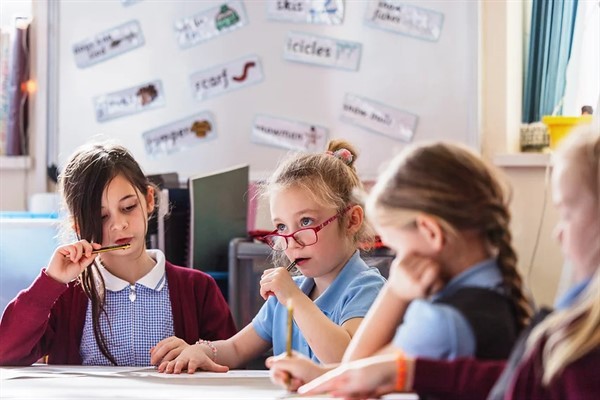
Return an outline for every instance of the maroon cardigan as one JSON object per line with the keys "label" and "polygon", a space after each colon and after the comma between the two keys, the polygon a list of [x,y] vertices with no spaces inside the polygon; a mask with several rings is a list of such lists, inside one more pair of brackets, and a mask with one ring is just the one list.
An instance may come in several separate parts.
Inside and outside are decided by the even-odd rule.
{"label": "maroon cardigan", "polygon": [[[47,354],[49,364],[81,364],[80,348],[88,300],[80,285],[74,282],[65,285],[49,277],[42,271],[29,288],[20,292],[7,307],[0,322],[0,365],[30,365]],[[236,333],[235,325],[227,304],[213,278],[198,270],[176,266],[166,262],[165,266],[173,317],[175,336],[180,338],[191,344],[200,338],[210,340],[227,339]]]}
{"label": "maroon cardigan", "polygon": [[[512,399],[550,400],[575,399],[582,400],[600,399],[600,380],[597,375],[600,368],[600,347],[594,350],[566,367],[560,374],[549,386],[543,386],[541,380],[542,369],[541,356],[542,344],[538,344],[529,356],[518,367],[515,376],[510,384],[505,399]],[[412,389],[422,395],[431,395],[446,399],[486,399],[489,392],[502,372],[506,363],[502,361],[488,361],[470,358],[447,361],[417,359],[415,366],[415,378]]]}

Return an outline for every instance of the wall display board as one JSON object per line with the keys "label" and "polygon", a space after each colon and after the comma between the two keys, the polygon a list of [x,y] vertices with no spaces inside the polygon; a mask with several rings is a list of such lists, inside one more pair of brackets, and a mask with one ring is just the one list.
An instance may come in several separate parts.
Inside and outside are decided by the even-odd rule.
{"label": "wall display board", "polygon": [[160,81],[154,81],[145,83],[94,98],[94,102],[97,121],[102,122],[115,118],[132,114],[145,110],[163,106],[165,105],[164,90]]}
{"label": "wall display board", "polygon": [[[383,165],[409,143],[441,139],[462,142],[479,150],[478,2],[375,0],[224,0],[176,0],[127,2],[121,1],[57,2],[56,25],[57,71],[56,119],[51,125],[49,163],[60,169],[73,150],[93,138],[113,138],[131,150],[147,173],[178,172],[181,180],[242,164],[249,165],[251,179],[265,178],[290,150],[321,151],[328,139],[343,138],[353,143],[361,153],[355,166],[364,179],[374,179]],[[149,85],[156,89],[154,98],[143,95]]]}

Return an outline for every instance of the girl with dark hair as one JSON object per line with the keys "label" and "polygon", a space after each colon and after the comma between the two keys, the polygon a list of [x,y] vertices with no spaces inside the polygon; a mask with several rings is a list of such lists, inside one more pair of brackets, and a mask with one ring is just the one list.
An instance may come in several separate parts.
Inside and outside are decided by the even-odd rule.
{"label": "girl with dark hair", "polygon": [[[171,265],[160,250],[146,250],[146,236],[149,218],[156,207],[155,190],[129,152],[121,146],[109,144],[95,144],[82,147],[73,154],[59,178],[59,188],[70,216],[70,223],[77,236],[77,241],[57,248],[47,266],[28,289],[22,291],[7,307],[0,323],[0,365],[30,365],[45,355],[49,364],[62,364],[150,366],[150,349],[159,341],[170,337],[181,346],[202,339],[226,339],[236,332],[230,311],[214,280],[206,274],[197,270]],[[112,245],[129,245],[126,249],[94,254],[98,249]]]}

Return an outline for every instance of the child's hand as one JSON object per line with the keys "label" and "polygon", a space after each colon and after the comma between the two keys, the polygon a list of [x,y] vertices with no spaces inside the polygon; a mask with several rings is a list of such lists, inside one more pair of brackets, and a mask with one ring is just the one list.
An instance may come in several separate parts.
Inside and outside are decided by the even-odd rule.
{"label": "child's hand", "polygon": [[85,268],[91,264],[96,256],[92,254],[92,251],[101,248],[101,245],[97,243],[90,243],[86,240],[80,240],[80,241],[58,247],[55,251],[46,270],[46,274],[57,281],[67,284],[73,280],[82,273]]}
{"label": "child's hand", "polygon": [[263,299],[267,300],[269,296],[275,295],[280,303],[285,305],[288,299],[299,292],[299,289],[293,280],[286,268],[280,267],[281,268],[268,269],[263,272],[260,282],[260,294]]}
{"label": "child's hand", "polygon": [[269,357],[264,364],[270,369],[270,375],[272,382],[281,386],[290,391],[294,392],[302,385],[324,374],[328,369],[320,365],[315,363],[311,360],[303,355],[294,351],[292,357],[287,357],[285,353],[277,356]]}
{"label": "child's hand", "polygon": [[174,336],[172,336],[162,340],[150,349],[151,359],[151,365],[158,365],[164,361],[170,361],[176,358],[185,349],[190,346],[186,341]]}
{"label": "child's hand", "polygon": [[298,392],[303,395],[307,394],[312,395],[324,393],[328,393],[334,397],[339,397],[357,399],[378,398],[384,394],[389,393],[394,391],[396,382],[396,364],[395,355],[386,354],[381,356],[372,357],[343,364],[299,388]]}
{"label": "child's hand", "polygon": [[434,260],[414,254],[410,254],[401,259],[395,259],[391,266],[388,280],[388,284],[396,295],[400,298],[408,302],[418,298],[425,298],[438,291],[445,285],[440,276],[440,265]]}
{"label": "child's hand", "polygon": [[158,368],[158,372],[170,374],[172,373],[179,374],[186,369],[189,374],[193,374],[196,370],[200,370],[216,372],[227,372],[230,368],[216,363],[207,355],[199,344],[187,346],[174,360],[161,362]]}

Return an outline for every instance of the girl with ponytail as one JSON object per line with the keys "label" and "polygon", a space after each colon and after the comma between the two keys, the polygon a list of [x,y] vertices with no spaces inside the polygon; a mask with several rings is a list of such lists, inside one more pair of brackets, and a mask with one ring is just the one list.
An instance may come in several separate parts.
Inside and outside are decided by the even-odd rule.
{"label": "girl with ponytail", "polygon": [[[340,361],[349,342],[384,284],[385,280],[376,268],[370,268],[360,256],[359,247],[374,240],[365,222],[360,199],[354,193],[363,187],[354,165],[358,154],[351,144],[342,140],[330,140],[324,153],[296,153],[283,160],[262,187],[262,193],[269,201],[273,230],[262,239],[273,249],[275,268],[266,269],[261,276],[259,293],[265,302],[251,323],[230,339],[187,346],[176,358],[166,359],[172,351],[168,342],[158,343],[154,352],[159,355],[158,371],[168,373],[193,373],[197,370],[226,371],[230,368],[240,368],[272,348],[274,354],[286,354],[291,348],[316,362],[334,363]],[[293,307],[293,324],[289,323],[288,307]],[[294,267],[302,276],[291,277],[290,272]]]}
{"label": "girl with ponytail", "polygon": [[[367,214],[384,242],[396,252],[396,258],[390,270],[389,280],[349,346],[343,360],[347,362],[379,354],[401,350],[409,355],[441,359],[454,359],[460,357],[476,357],[482,359],[506,359],[522,328],[528,324],[532,309],[523,292],[521,277],[517,269],[517,258],[511,242],[507,191],[494,169],[467,148],[445,142],[409,147],[397,157],[378,180],[367,200]],[[269,361],[276,370],[273,376],[284,377],[287,372],[285,365],[289,360]],[[311,369],[311,378],[326,370],[321,367],[320,372]],[[301,375],[297,381],[307,381]]]}
{"label": "girl with ponytail", "polygon": [[[553,156],[552,195],[559,217],[556,234],[564,256],[572,262],[574,286],[557,302],[555,311],[544,319],[548,312],[544,310],[538,312],[530,326],[525,330],[512,351],[508,361],[479,360],[472,358],[463,358],[453,361],[444,361],[412,357],[405,354],[384,355],[348,363],[300,388],[302,394],[328,393],[355,398],[378,396],[394,391],[412,391],[426,397],[431,396],[447,399],[596,399],[600,398],[600,381],[597,376],[600,363],[600,120],[595,120],[592,124],[576,129],[561,144]],[[517,279],[504,272],[505,284],[512,282],[509,286],[516,287]],[[496,244],[502,235],[495,233]],[[422,276],[420,282],[427,281]]]}

